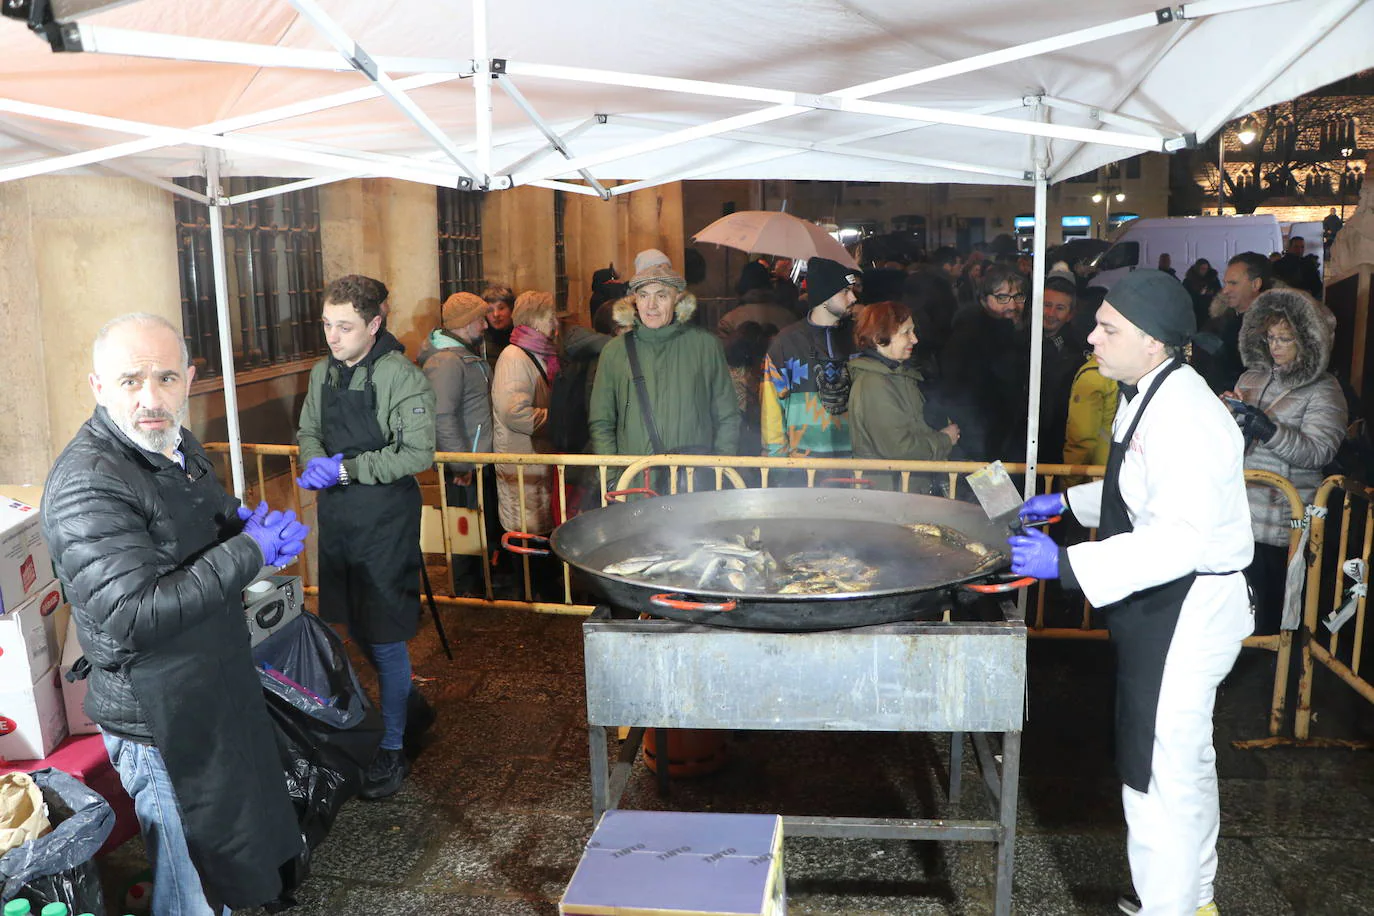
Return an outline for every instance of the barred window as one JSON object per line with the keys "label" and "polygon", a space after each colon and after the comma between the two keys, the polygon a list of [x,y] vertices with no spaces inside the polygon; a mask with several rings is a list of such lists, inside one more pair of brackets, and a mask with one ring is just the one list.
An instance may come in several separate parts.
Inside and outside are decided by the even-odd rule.
{"label": "barred window", "polygon": [[[313,187],[242,203],[229,208],[223,221],[229,310],[235,365],[241,371],[319,356],[327,349],[319,326],[324,284],[318,196]],[[220,377],[222,370],[217,324],[208,212],[203,204],[178,196],[174,200],[184,333],[198,378]],[[225,194],[232,196],[283,184],[286,178],[238,177],[225,180]],[[202,176],[176,180],[183,186],[204,194],[207,183]]]}
{"label": "barred window", "polygon": [[440,293],[441,301],[456,292],[465,291],[480,295],[485,285],[482,249],[482,192],[436,187],[438,210],[438,237],[440,272]]}
{"label": "barred window", "polygon": [[554,220],[555,287],[554,291],[556,311],[561,314],[568,310],[569,282],[566,257],[565,216],[567,204],[567,193],[556,189],[553,193]]}

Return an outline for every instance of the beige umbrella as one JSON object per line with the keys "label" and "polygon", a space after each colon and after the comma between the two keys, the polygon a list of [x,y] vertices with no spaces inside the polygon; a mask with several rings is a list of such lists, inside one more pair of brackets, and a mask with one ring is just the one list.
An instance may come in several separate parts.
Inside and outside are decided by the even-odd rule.
{"label": "beige umbrella", "polygon": [[745,251],[803,260],[812,257],[823,257],[858,270],[858,264],[845,248],[820,226],[783,212],[765,211],[738,211],[716,220],[694,236],[694,241],[711,243]]}

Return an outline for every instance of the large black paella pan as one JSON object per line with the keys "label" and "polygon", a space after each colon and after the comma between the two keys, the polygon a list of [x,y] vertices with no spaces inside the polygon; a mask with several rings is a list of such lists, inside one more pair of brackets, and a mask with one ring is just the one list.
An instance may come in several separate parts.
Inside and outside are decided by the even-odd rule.
{"label": "large black paella pan", "polygon": [[751,629],[793,631],[843,628],[938,616],[955,587],[1002,591],[1008,589],[1006,529],[989,521],[977,505],[935,497],[881,491],[779,488],[711,491],[635,500],[580,514],[557,528],[551,537],[552,551],[578,571],[586,585],[612,606],[688,622]]}

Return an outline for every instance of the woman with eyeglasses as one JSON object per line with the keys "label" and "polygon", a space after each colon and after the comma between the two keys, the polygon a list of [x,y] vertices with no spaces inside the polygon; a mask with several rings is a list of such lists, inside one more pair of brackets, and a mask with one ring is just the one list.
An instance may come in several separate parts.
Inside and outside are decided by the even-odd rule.
{"label": "woman with eyeglasses", "polygon": [[[1245,469],[1270,471],[1290,480],[1306,504],[1311,502],[1323,478],[1323,468],[1333,459],[1345,435],[1348,408],[1339,383],[1327,369],[1334,337],[1334,315],[1304,292],[1283,287],[1262,293],[1245,313],[1239,337],[1239,349],[1246,368],[1233,390],[1222,393],[1246,439]],[[1256,545],[1255,558],[1247,573],[1255,598],[1257,635],[1278,634],[1283,616],[1291,508],[1278,491],[1270,487],[1253,485],[1247,488]]]}

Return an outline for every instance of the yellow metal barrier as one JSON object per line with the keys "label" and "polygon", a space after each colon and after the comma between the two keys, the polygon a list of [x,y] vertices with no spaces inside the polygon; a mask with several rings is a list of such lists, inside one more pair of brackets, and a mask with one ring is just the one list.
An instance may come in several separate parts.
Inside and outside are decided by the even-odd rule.
{"label": "yellow metal barrier", "polygon": [[[779,485],[779,481],[813,487],[832,477],[854,478],[853,486],[862,486],[866,474],[895,472],[899,489],[909,493],[915,475],[916,481],[940,480],[951,497],[965,498],[962,477],[983,465],[977,462],[858,459],[774,458],[696,455],[639,456],[467,453],[437,453],[438,481],[446,479],[447,464],[473,465],[477,497],[476,510],[449,505],[446,486],[426,486],[427,505],[439,508],[438,538],[428,525],[422,538],[427,553],[443,553],[454,583],[452,556],[468,554],[490,559],[496,545],[488,543],[486,518],[498,508],[487,504],[484,482],[496,464],[515,466],[519,517],[525,524],[529,519],[524,490],[527,468],[552,469],[562,508],[556,523],[577,509],[561,504],[568,495],[568,472],[583,469],[595,485],[596,504],[606,506],[609,494],[649,484],[650,469],[667,469],[668,493],[678,493],[680,478],[689,492],[697,486],[697,474],[678,475],[680,469],[702,469],[711,488]],[[313,527],[314,502],[293,484],[298,472],[295,446],[246,444],[242,448],[255,459],[257,475],[246,500],[251,503],[266,493],[273,505],[288,504]],[[496,609],[521,609],[540,613],[587,615],[595,606],[576,602],[570,568],[563,564],[561,601],[537,600],[529,557],[522,557],[520,599],[496,598],[489,562],[483,562],[483,596],[435,595],[436,603]],[[1033,610],[1027,616],[1031,635],[1041,638],[1074,639],[1107,639],[1107,630],[1094,626],[1090,606],[1081,600],[1077,627],[1046,626],[1047,609],[1054,587],[1042,583],[1032,591]],[[1269,734],[1278,735],[1283,724],[1292,637],[1290,631],[1276,636],[1251,636],[1245,644],[1278,653],[1278,663],[1271,699]],[[1037,466],[1038,491],[1050,492],[1061,487],[1066,478],[1077,481],[1101,477],[1102,466],[1043,464]],[[1277,488],[1288,499],[1294,520],[1305,518],[1301,499],[1288,480],[1268,472],[1246,472],[1247,484]],[[308,593],[316,592],[307,556],[300,570]],[[290,477],[268,473],[263,461],[275,458]],[[1025,473],[1024,464],[1006,464],[1012,476]],[[1300,531],[1295,528],[1290,538],[1290,556],[1299,541]],[[208,444],[210,452],[227,453],[226,443]],[[475,536],[460,533],[462,517]]]}
{"label": "yellow metal barrier", "polygon": [[[1333,632],[1324,625],[1322,611],[1333,612],[1346,605],[1348,577],[1340,569],[1346,560],[1359,557],[1368,571],[1374,539],[1374,488],[1334,475],[1324,481],[1313,501],[1319,512],[1326,509],[1326,518],[1313,520],[1309,544],[1308,575],[1304,619],[1300,633],[1302,670],[1294,732],[1297,741],[1309,741],[1312,718],[1312,693],[1315,664],[1319,662],[1370,703],[1374,703],[1374,684],[1362,674],[1362,659],[1366,636],[1366,598],[1362,589],[1354,589],[1350,597],[1355,601],[1355,618]],[[1330,531],[1334,526],[1338,533],[1334,555],[1328,555]],[[1339,506],[1331,506],[1332,495],[1340,493]],[[1357,553],[1351,553],[1352,540],[1360,543]]]}

